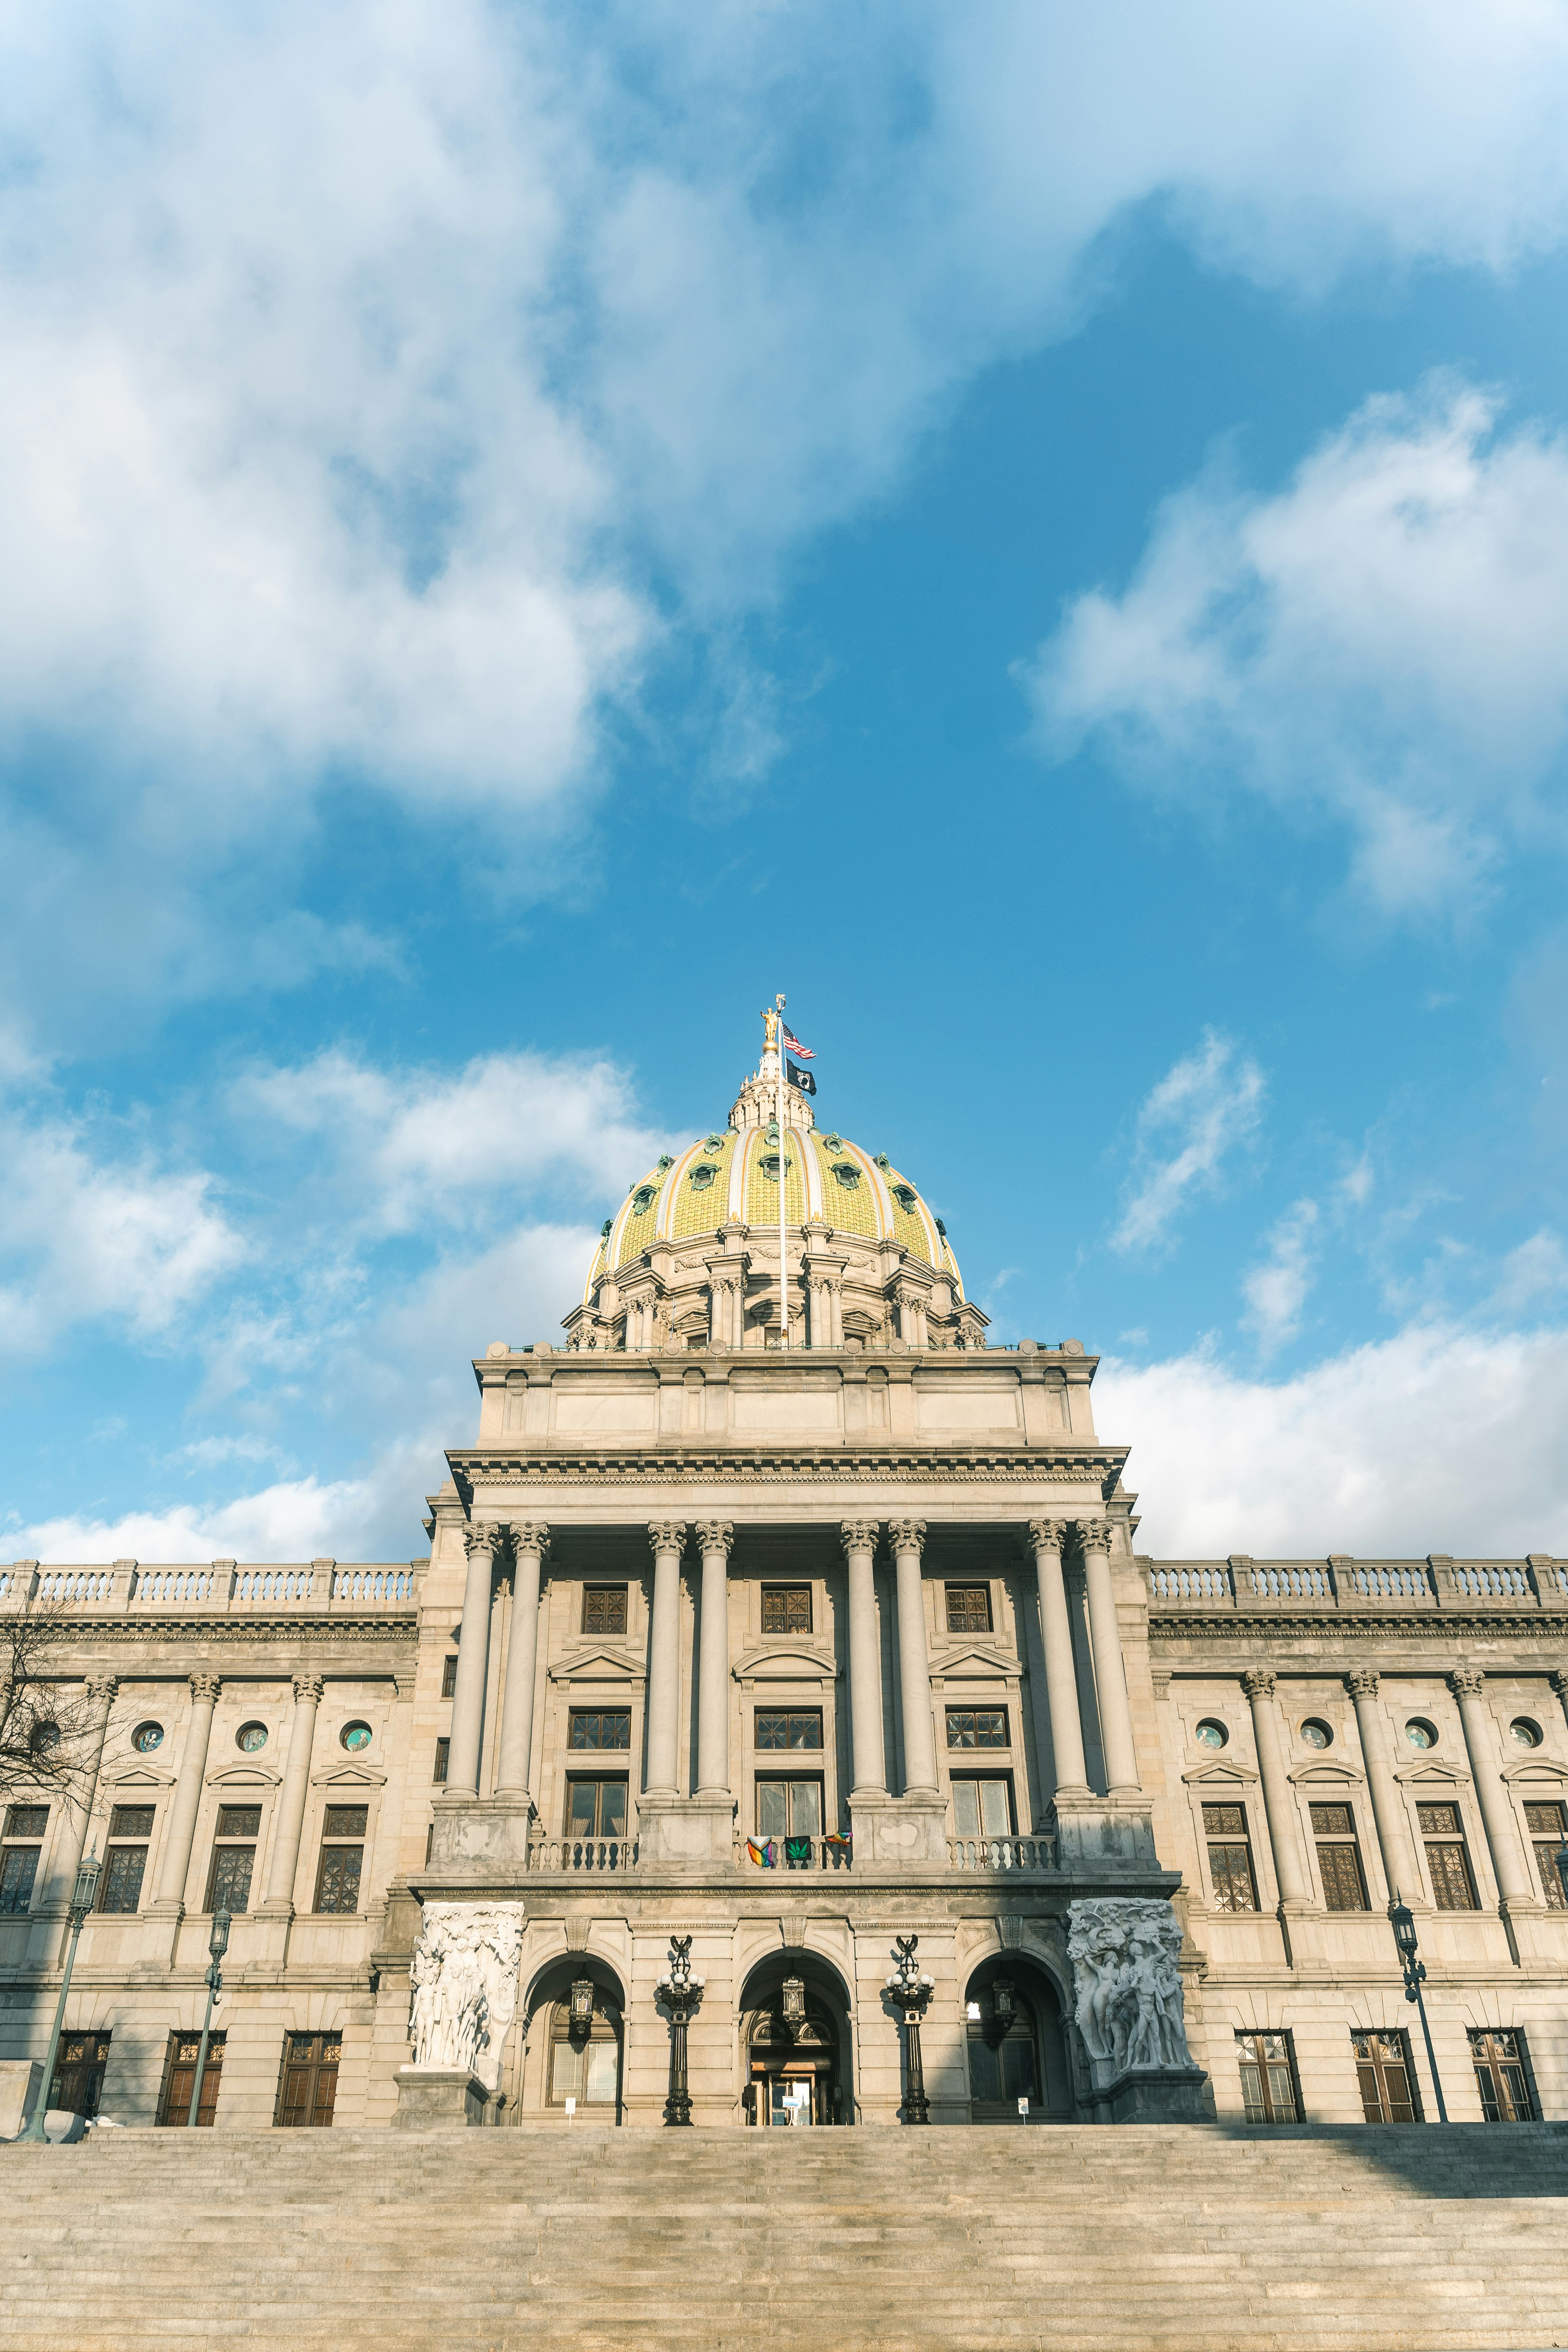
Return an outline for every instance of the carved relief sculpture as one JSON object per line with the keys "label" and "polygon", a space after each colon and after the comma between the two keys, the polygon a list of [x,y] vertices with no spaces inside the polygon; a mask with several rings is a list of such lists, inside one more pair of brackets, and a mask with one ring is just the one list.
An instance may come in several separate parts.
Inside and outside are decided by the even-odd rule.
{"label": "carved relief sculpture", "polygon": [[524,1910],[519,1904],[430,1903],[425,1906],[423,1928],[410,1969],[410,2034],[416,2067],[474,2073],[492,2092],[499,2084],[502,2042],[516,2011]]}
{"label": "carved relief sculpture", "polygon": [[1071,1903],[1068,1947],[1076,1984],[1075,2017],[1090,2059],[1114,2076],[1134,2067],[1189,2069],[1194,2063],[1185,2040],[1182,1980],[1176,1964],[1182,1942],[1181,1928],[1166,1901],[1146,1898],[1096,1898]]}

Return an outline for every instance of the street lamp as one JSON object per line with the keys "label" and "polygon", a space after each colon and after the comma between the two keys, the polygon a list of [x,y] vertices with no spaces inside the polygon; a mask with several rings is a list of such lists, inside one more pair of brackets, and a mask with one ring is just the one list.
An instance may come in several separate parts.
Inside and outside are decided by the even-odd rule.
{"label": "street lamp", "polygon": [[919,1936],[895,1937],[899,1964],[885,1980],[884,1992],[902,2009],[907,2040],[906,2093],[900,2110],[901,2119],[908,2125],[930,2125],[930,2104],[924,2090],[920,2026],[935,1986],[935,1979],[920,1970],[914,1958]]}
{"label": "street lamp", "polygon": [[664,2002],[671,2018],[670,2088],[663,2109],[666,2126],[690,2126],[691,2105],[688,2084],[688,2026],[700,2000],[705,1979],[690,1971],[691,1936],[671,1937],[669,1968],[656,1986],[656,1997]]}
{"label": "street lamp", "polygon": [[1396,1889],[1396,1902],[1389,1916],[1401,1959],[1406,2000],[1417,2005],[1437,2105],[1439,2121],[1447,2123],[1448,2119],[1422,1991],[1426,1971],[1424,1964],[1417,1958],[1417,1940],[1414,1917],[1408,1906],[1400,1900]]}
{"label": "street lamp", "polygon": [[220,1964],[227,1947],[232,1914],[226,1908],[221,1908],[215,1915],[209,1939],[210,1964],[205,1979],[208,1987],[208,1997],[198,2051],[196,2066],[187,2119],[187,2127],[195,2128],[207,2060],[213,2008],[221,1986]]}
{"label": "street lamp", "polygon": [[30,2120],[20,2137],[22,2140],[43,2145],[47,2139],[45,2123],[77,1949],[85,1919],[92,1908],[101,1865],[94,1852],[79,1864],[68,1912],[69,1937],[61,1986],[47,2047],[39,2089]]}

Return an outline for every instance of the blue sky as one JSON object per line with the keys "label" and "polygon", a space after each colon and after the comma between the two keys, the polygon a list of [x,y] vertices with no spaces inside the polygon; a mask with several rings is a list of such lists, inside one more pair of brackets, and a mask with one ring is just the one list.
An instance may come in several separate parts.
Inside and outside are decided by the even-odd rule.
{"label": "blue sky", "polygon": [[0,186],[0,828],[9,881],[0,952],[2,1551],[58,1559],[412,1556],[422,1496],[474,1424],[468,1359],[491,1339],[547,1337],[577,1290],[592,1231],[665,1143],[723,1117],[776,987],[819,1055],[821,1112],[921,1182],[1000,1338],[1078,1336],[1100,1353],[1100,1427],[1131,1444],[1146,1544],[1163,1552],[1568,1551],[1568,1061],[1563,764],[1568,729],[1568,9],[1331,5],[1285,25],[1239,6],[762,7],[318,5],[220,16],[168,5],[61,7],[9,33]]}

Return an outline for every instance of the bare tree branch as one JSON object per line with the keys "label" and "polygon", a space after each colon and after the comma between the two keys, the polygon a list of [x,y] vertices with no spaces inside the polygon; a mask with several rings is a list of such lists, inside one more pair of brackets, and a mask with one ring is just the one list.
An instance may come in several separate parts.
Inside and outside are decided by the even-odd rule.
{"label": "bare tree branch", "polygon": [[86,1775],[89,1710],[81,1677],[66,1661],[76,1628],[68,1601],[29,1596],[18,1608],[0,1612],[0,1800],[32,1795],[79,1800]]}

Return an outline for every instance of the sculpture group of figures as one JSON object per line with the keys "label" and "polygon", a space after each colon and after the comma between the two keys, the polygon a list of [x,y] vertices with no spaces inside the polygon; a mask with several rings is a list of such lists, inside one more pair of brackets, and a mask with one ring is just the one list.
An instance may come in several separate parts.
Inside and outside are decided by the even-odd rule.
{"label": "sculpture group of figures", "polygon": [[[1183,1935],[1168,1904],[1159,1899],[1102,1898],[1072,1902],[1068,1946],[1076,1988],[1075,2018],[1090,2060],[1118,2074],[1133,2068],[1189,2069],[1193,2063],[1185,2038],[1182,1981],[1176,1963]],[[470,2072],[494,2091],[499,2082],[502,2042],[517,2010],[524,1914],[521,1905],[429,1903],[411,1967],[410,2034],[416,2067]]]}
{"label": "sculpture group of figures", "polygon": [[1076,1989],[1075,2018],[1090,2059],[1118,2074],[1133,2068],[1189,2069],[1193,2063],[1185,2038],[1183,1988],[1177,1964],[1183,1933],[1167,1903],[1154,1898],[1102,1898],[1072,1902],[1068,1942]]}

